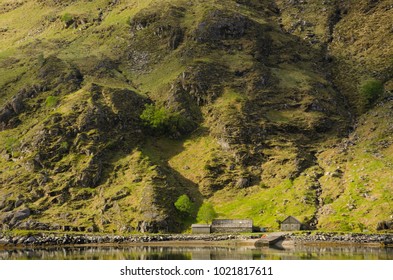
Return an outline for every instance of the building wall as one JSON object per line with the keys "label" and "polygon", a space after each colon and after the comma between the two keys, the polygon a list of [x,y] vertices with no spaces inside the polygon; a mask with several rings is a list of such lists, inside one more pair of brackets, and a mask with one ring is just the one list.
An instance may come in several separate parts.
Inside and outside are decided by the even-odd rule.
{"label": "building wall", "polygon": [[286,231],[297,231],[301,229],[301,224],[281,224],[281,230]]}
{"label": "building wall", "polygon": [[241,220],[221,219],[215,219],[214,221],[213,219],[211,230],[212,228],[212,232],[219,233],[233,233],[248,232],[252,232],[253,230],[253,221],[251,220]]}
{"label": "building wall", "polygon": [[245,226],[252,227],[253,223],[253,221],[248,219],[243,220],[237,219],[214,219],[212,223],[212,225],[217,226],[227,226],[238,227],[236,226],[243,227]]}
{"label": "building wall", "polygon": [[212,226],[212,232],[215,233],[232,233],[253,232],[253,228],[251,227],[231,227],[227,226],[223,227],[217,226]]}
{"label": "building wall", "polygon": [[192,228],[192,233],[195,234],[207,234],[211,233],[211,231],[210,227],[194,227],[196,228]]}

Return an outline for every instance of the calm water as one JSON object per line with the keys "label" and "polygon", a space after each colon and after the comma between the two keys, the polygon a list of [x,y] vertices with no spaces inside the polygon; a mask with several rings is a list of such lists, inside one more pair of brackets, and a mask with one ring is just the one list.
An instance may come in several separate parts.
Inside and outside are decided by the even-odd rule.
{"label": "calm water", "polygon": [[146,246],[92,247],[65,247],[38,249],[22,249],[0,250],[0,260],[36,259],[51,260],[139,260],[259,260],[263,259],[276,260],[325,259],[323,260],[340,259],[367,260],[393,260],[393,248],[379,248],[350,246],[342,247],[321,247],[297,246],[291,249],[275,248],[226,247],[205,247],[191,246],[183,247],[179,246],[173,247]]}

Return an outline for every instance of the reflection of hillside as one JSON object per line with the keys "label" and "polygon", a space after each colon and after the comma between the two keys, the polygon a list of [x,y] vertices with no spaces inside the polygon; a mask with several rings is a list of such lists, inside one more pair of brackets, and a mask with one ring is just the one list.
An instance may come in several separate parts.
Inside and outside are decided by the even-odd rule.
{"label": "reflection of hillside", "polygon": [[296,246],[294,250],[294,259],[322,259],[320,258],[328,259],[348,259],[348,255],[352,257],[351,259],[361,260],[382,259],[393,259],[393,248],[364,247],[355,246],[333,247],[322,247],[300,246]]}
{"label": "reflection of hillside", "polygon": [[381,259],[386,260],[393,259],[393,248],[386,248],[351,246],[339,247],[335,246],[331,247],[307,246],[300,245],[288,250],[269,248],[235,247],[160,247],[153,246],[109,247],[61,247],[30,249],[26,249],[0,250],[0,260],[33,259],[51,260],[55,259],[66,260],[166,260],[262,260],[264,259],[269,260],[329,259],[360,259],[372,260]]}
{"label": "reflection of hillside", "polygon": [[247,248],[222,248],[219,247],[215,248],[208,248],[204,249],[198,248],[193,248],[192,255],[192,259],[195,260],[231,260],[235,259],[242,260],[252,260],[253,258],[252,252]]}

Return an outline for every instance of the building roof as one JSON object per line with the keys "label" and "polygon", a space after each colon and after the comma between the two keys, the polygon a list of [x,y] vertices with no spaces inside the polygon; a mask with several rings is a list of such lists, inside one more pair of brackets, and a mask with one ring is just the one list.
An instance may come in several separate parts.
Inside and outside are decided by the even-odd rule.
{"label": "building roof", "polygon": [[283,219],[282,223],[289,224],[301,224],[301,222],[294,217],[293,216],[288,216],[284,221]]}
{"label": "building roof", "polygon": [[192,226],[190,227],[195,228],[208,228],[212,227],[208,224],[192,224]]}

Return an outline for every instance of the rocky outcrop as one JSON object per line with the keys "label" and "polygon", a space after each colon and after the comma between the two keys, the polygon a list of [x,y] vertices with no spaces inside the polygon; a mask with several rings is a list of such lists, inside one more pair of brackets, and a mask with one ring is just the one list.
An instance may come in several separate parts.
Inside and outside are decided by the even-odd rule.
{"label": "rocky outcrop", "polygon": [[186,108],[188,98],[184,95],[189,95],[198,107],[212,102],[222,94],[222,83],[228,76],[226,69],[220,65],[204,63],[198,63],[192,66],[191,66],[179,76],[173,85],[171,91],[172,93],[168,102],[169,106],[173,106],[170,102],[177,102]]}
{"label": "rocky outcrop", "polygon": [[34,85],[25,87],[18,91],[18,93],[14,96],[0,109],[0,130],[8,129],[16,127],[20,122],[18,115],[25,111],[29,107],[26,107],[25,101],[35,97],[40,93],[47,90],[46,86],[39,84]]}
{"label": "rocky outcrop", "polygon": [[200,23],[195,31],[195,40],[199,43],[212,43],[216,42],[220,40],[237,39],[243,37],[252,24],[247,18],[239,14],[227,13],[221,10],[214,10],[208,12]]}
{"label": "rocky outcrop", "polygon": [[[0,216],[1,217],[0,222],[1,222],[0,225],[4,226],[5,224],[7,227],[7,229],[10,229],[17,225],[21,221],[27,218],[31,215],[31,210],[28,208],[24,208],[24,209],[12,211],[13,212],[9,212]],[[5,230],[4,227],[3,230]]]}
{"label": "rocky outcrop", "polygon": [[83,77],[78,68],[62,60],[55,56],[50,56],[45,58],[42,64],[37,73],[37,77],[42,80],[45,85],[47,90],[52,90],[57,88],[65,91],[66,92],[70,92],[74,91],[80,87]]}
{"label": "rocky outcrop", "polygon": [[40,82],[40,83],[31,86],[27,86],[18,91],[16,95],[0,109],[0,130],[8,129],[16,127],[20,122],[18,115],[25,111],[31,110],[33,109],[26,105],[27,101],[37,97],[41,93],[49,91],[55,91],[59,92],[63,90],[68,93],[79,88],[83,78],[78,69],[74,66],[72,66],[58,58],[54,56],[50,56],[43,60],[42,64],[39,68],[32,72]]}
{"label": "rocky outcrop", "polygon": [[186,32],[181,24],[181,21],[184,17],[186,10],[182,7],[169,4],[162,4],[162,9],[157,10],[150,7],[140,10],[130,21],[130,32],[133,39],[131,44],[134,48],[126,53],[127,59],[135,70],[144,72],[151,67],[151,64],[164,58],[158,53],[169,53],[178,49],[185,40]]}

